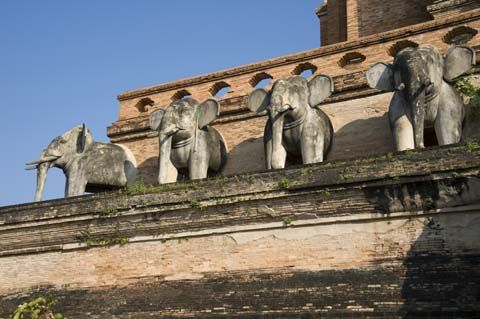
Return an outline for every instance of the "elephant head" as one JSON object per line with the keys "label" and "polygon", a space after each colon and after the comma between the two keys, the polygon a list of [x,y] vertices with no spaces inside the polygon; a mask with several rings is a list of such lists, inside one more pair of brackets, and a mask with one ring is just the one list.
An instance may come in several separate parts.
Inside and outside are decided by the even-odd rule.
{"label": "elephant head", "polygon": [[[267,150],[267,166],[274,168],[283,168],[284,164],[285,151],[282,145],[282,139],[284,128],[298,121],[302,121],[311,108],[315,107],[331,95],[334,89],[333,85],[333,81],[329,76],[319,75],[308,81],[303,77],[299,76],[295,76],[285,79],[281,79],[275,82],[271,90],[268,91],[262,88],[256,89],[249,95],[248,102],[248,106],[250,110],[259,114],[263,114],[267,113],[271,124],[272,143],[271,160]],[[272,163],[268,163],[269,159]]]}
{"label": "elephant head", "polygon": [[93,143],[93,138],[91,132],[86,128],[85,124],[75,127],[62,135],[57,137],[49,144],[47,148],[43,150],[38,160],[27,163],[27,169],[37,169],[37,180],[35,197],[35,201],[40,201],[42,197],[48,169],[52,167],[56,167],[61,168],[64,172],[70,161],[80,154],[86,151]]}
{"label": "elephant head", "polygon": [[[166,109],[159,109],[153,112],[150,116],[150,128],[159,132],[159,141],[160,145],[159,158],[159,183],[161,184],[176,181],[176,169],[174,169],[174,163],[172,163],[171,154],[172,147],[178,149],[193,142],[193,151],[196,152],[195,148],[197,144],[197,136],[206,131],[208,125],[215,120],[219,112],[219,103],[213,99],[209,99],[200,104],[195,100],[191,98],[186,98],[172,102]],[[176,155],[178,157],[185,157],[183,162],[189,161],[191,153]]]}
{"label": "elephant head", "polygon": [[[366,75],[369,86],[383,91],[394,92],[401,95],[407,106],[407,115],[413,127],[413,135],[415,148],[424,148],[424,125],[426,118],[426,111],[429,103],[438,97],[445,81],[449,82],[470,70],[475,63],[475,50],[465,46],[452,46],[444,57],[438,49],[430,45],[415,47],[407,47],[396,54],[393,64],[377,63],[368,70]],[[436,110],[429,113],[435,114]]]}

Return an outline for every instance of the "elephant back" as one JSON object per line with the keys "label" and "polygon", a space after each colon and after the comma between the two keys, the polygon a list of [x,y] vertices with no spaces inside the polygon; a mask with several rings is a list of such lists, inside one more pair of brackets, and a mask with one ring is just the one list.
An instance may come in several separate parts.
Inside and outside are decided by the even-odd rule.
{"label": "elephant back", "polygon": [[209,167],[212,171],[219,172],[223,168],[227,160],[227,156],[228,150],[227,145],[223,136],[219,131],[212,127],[208,127],[209,136],[210,140],[209,146],[211,149],[209,150],[210,154]]}
{"label": "elephant back", "polygon": [[318,118],[321,123],[322,130],[324,135],[324,157],[325,159],[328,155],[331,149],[333,144],[334,134],[334,129],[331,121],[329,117],[321,110],[317,108],[313,109],[315,110],[318,116]]}

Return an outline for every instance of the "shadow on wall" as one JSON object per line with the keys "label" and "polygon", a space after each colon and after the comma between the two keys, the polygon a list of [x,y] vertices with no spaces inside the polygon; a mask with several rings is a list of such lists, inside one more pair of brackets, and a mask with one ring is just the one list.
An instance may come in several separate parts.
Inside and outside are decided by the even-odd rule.
{"label": "shadow on wall", "polygon": [[158,156],[154,156],[147,159],[140,164],[137,168],[137,181],[142,181],[146,184],[150,185],[154,184],[158,184]]}
{"label": "shadow on wall", "polygon": [[[140,164],[137,168],[138,173],[137,174],[137,181],[142,181],[148,185],[158,185],[158,156],[154,156],[147,159]],[[188,169],[182,169],[178,171],[177,182],[185,182],[189,180],[188,175]],[[209,170],[208,174],[208,178],[218,176],[218,173]]]}
{"label": "shadow on wall", "polygon": [[[328,160],[349,159],[366,156],[383,154],[393,151],[393,143],[388,122],[388,114],[386,113],[382,116],[372,117],[365,119],[355,120],[345,125],[335,132],[333,147],[327,158]],[[332,117],[332,121],[335,127],[335,119]]]}
{"label": "shadow on wall", "polygon": [[480,96],[475,96],[477,97],[472,98],[466,106],[465,110],[466,112],[463,129],[462,138],[464,142],[474,140],[480,140],[480,131],[478,128],[480,120]]}
{"label": "shadow on wall", "polygon": [[378,205],[378,209],[387,214],[400,211],[417,211],[438,209],[447,207],[452,208],[457,208],[459,212],[451,212],[431,217],[422,217],[425,225],[421,233],[417,238],[406,255],[402,266],[404,273],[399,276],[404,278],[401,287],[401,297],[403,304],[399,310],[401,317],[406,318],[477,318],[480,311],[480,211],[462,212],[461,206],[466,206],[480,203],[480,177],[464,177],[450,180],[436,181],[421,184],[413,183],[390,187],[383,191],[372,192],[366,195]]}
{"label": "shadow on wall", "polygon": [[265,170],[265,161],[263,137],[256,138],[250,138],[237,145],[228,152],[228,159],[224,168],[223,167],[222,175],[229,175],[247,172],[253,172]]}

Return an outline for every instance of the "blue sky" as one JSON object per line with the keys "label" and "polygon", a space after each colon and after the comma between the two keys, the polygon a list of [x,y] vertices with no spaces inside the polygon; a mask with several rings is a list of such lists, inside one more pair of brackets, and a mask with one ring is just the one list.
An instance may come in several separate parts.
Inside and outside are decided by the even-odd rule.
{"label": "blue sky", "polygon": [[[117,95],[124,91],[197,75],[313,48],[319,46],[319,22],[313,10],[324,1],[320,0],[244,0],[240,1],[192,0],[161,1],[157,0],[90,0],[76,1],[54,0],[5,0],[0,2],[0,134],[0,165],[2,181],[0,185],[0,206],[32,201],[36,182],[36,171],[24,171],[25,162],[37,159],[41,151],[54,138],[78,124],[85,122],[92,131],[96,140],[107,142],[106,128],[118,118]],[[53,168],[49,171],[44,199],[63,197],[64,176],[61,170]]]}

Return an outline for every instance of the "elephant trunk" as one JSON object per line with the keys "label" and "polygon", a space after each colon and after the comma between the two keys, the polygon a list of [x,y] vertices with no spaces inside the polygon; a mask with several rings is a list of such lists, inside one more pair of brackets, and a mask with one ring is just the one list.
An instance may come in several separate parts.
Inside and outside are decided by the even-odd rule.
{"label": "elephant trunk", "polygon": [[282,140],[283,132],[284,114],[280,112],[272,122],[272,147],[271,166],[273,169],[277,169],[284,168],[285,160],[284,156],[285,150],[283,149]]}
{"label": "elephant trunk", "polygon": [[168,135],[161,133],[159,135],[160,148],[159,157],[159,171],[158,180],[159,184],[163,184],[167,183],[172,182],[169,178],[171,174],[170,170],[173,165],[170,158],[171,154],[172,135]]}
{"label": "elephant trunk", "polygon": [[413,107],[412,112],[413,127],[414,133],[414,138],[415,148],[424,148],[424,132],[425,110],[426,105],[425,98],[425,86],[423,86],[415,97],[412,102]]}
{"label": "elephant trunk", "polygon": [[42,200],[43,193],[46,180],[47,172],[50,166],[50,162],[44,162],[37,165],[37,181],[35,197],[34,201],[37,202]]}

